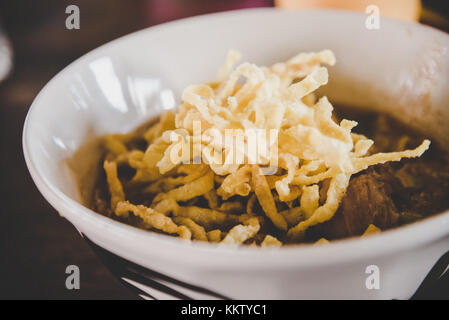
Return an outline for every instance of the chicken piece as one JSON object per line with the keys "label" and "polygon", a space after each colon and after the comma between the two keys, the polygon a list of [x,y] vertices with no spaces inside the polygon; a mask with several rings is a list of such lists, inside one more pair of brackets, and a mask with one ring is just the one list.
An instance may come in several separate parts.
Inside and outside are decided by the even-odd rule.
{"label": "chicken piece", "polygon": [[324,237],[331,239],[340,238],[350,236],[361,235],[371,223],[383,230],[393,226],[398,221],[399,215],[397,208],[391,197],[393,191],[393,187],[396,182],[390,173],[383,170],[370,169],[365,172],[351,179],[347,190],[339,209],[331,220],[325,223],[321,226]]}

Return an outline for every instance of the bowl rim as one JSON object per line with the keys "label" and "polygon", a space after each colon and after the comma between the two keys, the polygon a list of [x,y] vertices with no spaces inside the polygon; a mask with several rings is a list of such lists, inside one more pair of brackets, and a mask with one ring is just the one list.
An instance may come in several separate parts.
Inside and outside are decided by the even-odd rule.
{"label": "bowl rim", "polygon": [[[59,79],[84,62],[97,54],[111,49],[128,39],[150,33],[169,26],[194,22],[199,19],[212,19],[230,16],[266,13],[269,11],[279,15],[281,11],[290,14],[313,14],[318,15],[323,13],[361,17],[361,13],[339,10],[285,10],[274,8],[255,8],[214,13],[185,18],[157,25],[137,31],[108,42],[85,54],[71,63],[55,75],[40,91],[31,104],[24,123],[22,141],[25,160],[32,179],[43,196],[56,210],[64,215],[78,229],[88,229],[92,232],[103,230],[104,247],[137,263],[138,258],[131,253],[127,253],[115,245],[122,241],[126,244],[143,242],[158,249],[160,254],[169,250],[173,255],[173,250],[181,253],[186,264],[219,267],[229,269],[263,269],[323,265],[343,263],[360,260],[364,258],[389,255],[409,248],[416,248],[449,235],[449,209],[443,212],[416,223],[388,230],[366,238],[354,237],[333,241],[329,244],[316,246],[312,244],[292,245],[274,249],[244,246],[232,247],[194,241],[188,244],[173,237],[142,230],[99,214],[66,195],[61,191],[37,169],[34,158],[29,146],[33,139],[29,129],[30,122],[38,116],[41,97],[49,92]],[[382,18],[384,24],[406,25],[413,28],[424,28],[432,32],[437,31],[449,37],[446,33],[428,26],[386,18]]]}

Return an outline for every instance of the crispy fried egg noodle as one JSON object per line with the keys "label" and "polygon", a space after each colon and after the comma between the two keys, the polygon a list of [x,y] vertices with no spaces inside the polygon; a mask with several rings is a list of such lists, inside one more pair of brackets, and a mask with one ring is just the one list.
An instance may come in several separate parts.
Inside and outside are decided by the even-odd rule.
{"label": "crispy fried egg noodle", "polygon": [[[170,111],[161,116],[160,120],[143,133],[134,133],[147,142],[146,151],[130,150],[126,143],[132,139],[132,134],[107,136],[104,143],[107,153],[104,164],[110,197],[110,207],[118,217],[126,219],[130,213],[142,221],[145,228],[187,239],[234,245],[257,243],[264,247],[279,247],[283,241],[301,242],[307,229],[331,219],[339,207],[352,175],[376,164],[421,156],[429,147],[431,141],[425,140],[416,149],[397,152],[369,154],[373,141],[362,135],[350,132],[358,122],[344,119],[337,124],[332,117],[333,108],[326,96],[316,99],[315,90],[328,83],[328,69],[322,65],[335,65],[336,59],[330,49],[312,53],[301,53],[285,62],[268,67],[261,67],[246,62],[235,67],[242,54],[231,49],[223,67],[219,70],[216,82],[191,85],[185,88],[182,94],[182,102],[175,113]],[[130,203],[125,191],[128,187],[148,197],[148,205]],[[221,136],[226,137],[231,129],[234,138],[241,139],[247,149],[235,150],[229,139],[222,141],[214,137]],[[127,166],[135,170],[134,177],[125,183],[119,179],[118,167]],[[275,235],[265,232],[267,223],[278,229]],[[238,163],[226,161],[237,153],[242,160]],[[364,235],[379,232],[373,225]],[[202,199],[206,201],[207,207],[195,205]],[[270,130],[276,131],[276,140],[269,134]],[[327,243],[323,238],[317,243]],[[251,152],[255,146],[259,152]],[[270,166],[275,161],[277,167]],[[251,136],[255,131],[258,137]]]}

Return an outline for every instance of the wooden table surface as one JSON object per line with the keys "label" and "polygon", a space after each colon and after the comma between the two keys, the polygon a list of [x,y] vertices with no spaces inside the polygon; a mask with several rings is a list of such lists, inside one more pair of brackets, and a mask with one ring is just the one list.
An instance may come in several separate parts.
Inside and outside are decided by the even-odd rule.
{"label": "wooden table surface", "polygon": [[[272,5],[272,1],[262,0],[239,1],[235,0],[204,1],[200,0],[136,0],[120,1],[116,0],[100,1],[81,0],[77,1],[42,0],[38,1],[0,1],[0,22],[10,37],[15,53],[14,69],[10,77],[0,85],[0,180],[0,226],[0,299],[135,299],[134,295],[106,269],[71,224],[57,214],[42,197],[36,188],[26,168],[22,151],[22,130],[25,117],[31,102],[39,91],[58,71],[83,54],[104,43],[130,32],[163,22],[192,15],[247,7]],[[81,12],[81,30],[67,30],[65,26],[65,8],[70,4],[78,5]],[[81,276],[81,290],[67,290],[65,286],[65,270],[68,265],[79,265]]]}

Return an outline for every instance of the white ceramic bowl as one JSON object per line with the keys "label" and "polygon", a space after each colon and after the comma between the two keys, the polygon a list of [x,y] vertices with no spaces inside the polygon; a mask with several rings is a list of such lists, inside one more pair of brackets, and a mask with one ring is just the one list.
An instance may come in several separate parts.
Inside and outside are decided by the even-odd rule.
{"label": "white ceramic bowl", "polygon": [[[38,188],[51,205],[94,243],[105,250],[143,267],[235,299],[276,299],[321,298],[402,299],[411,297],[433,265],[449,248],[449,212],[444,213],[415,224],[366,238],[337,241],[327,246],[294,246],[273,250],[253,248],[224,248],[202,243],[186,244],[174,238],[140,230],[110,219],[94,212],[81,204],[77,181],[82,181],[84,189],[88,191],[95,174],[91,169],[98,157],[96,138],[106,133],[125,132],[178,103],[182,88],[189,84],[213,79],[229,48],[239,49],[244,55],[244,60],[264,65],[284,60],[301,51],[332,49],[337,56],[337,65],[330,68],[330,81],[325,91],[333,102],[341,102],[388,112],[413,125],[423,127],[433,139],[447,145],[449,141],[449,89],[449,35],[421,25],[381,19],[379,31],[365,29],[365,15],[342,11],[284,11],[273,9],[255,9],[200,16],[157,26],[124,37],[107,44],[82,57],[63,70],[43,88],[33,103],[26,119],[23,136],[24,153],[29,170]],[[380,273],[380,290],[366,288],[367,268],[376,264]],[[143,286],[155,298],[163,296],[159,291]],[[181,292],[189,291],[182,284],[178,288]],[[208,297],[195,292],[190,297]]]}

